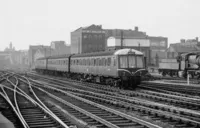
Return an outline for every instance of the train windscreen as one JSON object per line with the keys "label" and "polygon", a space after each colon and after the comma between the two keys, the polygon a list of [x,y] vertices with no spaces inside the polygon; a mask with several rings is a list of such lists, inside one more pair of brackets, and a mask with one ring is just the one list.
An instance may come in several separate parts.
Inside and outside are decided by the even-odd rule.
{"label": "train windscreen", "polygon": [[120,56],[120,68],[128,68],[128,60],[127,56]]}
{"label": "train windscreen", "polygon": [[143,68],[144,67],[143,62],[143,57],[141,56],[137,56],[137,68]]}
{"label": "train windscreen", "polygon": [[136,62],[135,64],[136,59],[135,61],[135,56],[128,56],[129,64],[129,68],[135,68],[136,66]]}

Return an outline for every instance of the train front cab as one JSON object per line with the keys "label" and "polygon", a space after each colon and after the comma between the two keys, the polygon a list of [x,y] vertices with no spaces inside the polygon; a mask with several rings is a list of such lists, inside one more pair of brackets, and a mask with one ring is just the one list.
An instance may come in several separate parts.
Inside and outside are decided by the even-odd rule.
{"label": "train front cab", "polygon": [[143,55],[137,55],[133,53],[125,55],[118,55],[118,74],[121,80],[122,86],[126,88],[133,88],[133,89],[137,87],[137,85],[139,85],[141,81],[141,75],[144,69],[144,59]]}

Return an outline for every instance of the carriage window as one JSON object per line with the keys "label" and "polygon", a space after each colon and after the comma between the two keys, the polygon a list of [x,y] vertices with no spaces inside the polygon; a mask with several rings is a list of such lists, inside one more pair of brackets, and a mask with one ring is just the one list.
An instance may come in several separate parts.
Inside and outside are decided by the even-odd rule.
{"label": "carriage window", "polygon": [[113,66],[116,66],[116,60],[117,59],[113,58]]}
{"label": "carriage window", "polygon": [[94,59],[94,66],[96,66],[96,59]]}
{"label": "carriage window", "polygon": [[105,65],[106,61],[105,63],[105,58],[102,58],[102,66],[106,66]]}
{"label": "carriage window", "polygon": [[83,65],[87,65],[85,63],[85,59],[83,59]]}
{"label": "carriage window", "polygon": [[143,68],[143,63],[142,56],[137,56],[137,68]]}
{"label": "carriage window", "polygon": [[79,65],[82,65],[82,59],[79,60]]}
{"label": "carriage window", "polygon": [[128,56],[129,62],[129,68],[135,68],[136,67],[135,60],[135,56]]}
{"label": "carriage window", "polygon": [[91,65],[90,64],[90,60],[88,58],[86,64],[87,62],[87,66]]}
{"label": "carriage window", "polygon": [[96,62],[96,66],[98,66],[99,57],[98,59],[97,57]]}
{"label": "carriage window", "polygon": [[107,66],[110,66],[111,64],[111,60],[110,56],[107,60]]}
{"label": "carriage window", "polygon": [[90,65],[93,66],[93,59],[90,59]]}
{"label": "carriage window", "polygon": [[101,58],[99,58],[99,66],[101,66]]}
{"label": "carriage window", "polygon": [[120,56],[120,67],[123,68],[128,68],[128,65],[127,56]]}
{"label": "carriage window", "polygon": [[91,59],[91,65],[94,66],[94,59]]}

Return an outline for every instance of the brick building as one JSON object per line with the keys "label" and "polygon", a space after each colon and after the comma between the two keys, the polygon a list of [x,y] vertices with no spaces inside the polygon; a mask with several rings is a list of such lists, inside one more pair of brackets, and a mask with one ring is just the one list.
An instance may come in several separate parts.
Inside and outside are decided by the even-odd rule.
{"label": "brick building", "polygon": [[[106,35],[107,45],[107,49],[111,49],[128,48],[134,48],[134,49],[142,51],[147,58],[147,62],[149,66],[152,65],[157,65],[156,62],[160,61],[155,59],[157,58],[158,59],[166,58],[166,52],[168,45],[168,38],[164,37],[158,37],[148,36],[145,32],[139,31],[139,28],[137,27],[136,26],[134,30],[130,29],[126,30],[122,29],[105,29]],[[113,39],[111,38],[115,38],[114,41],[116,43],[113,43]],[[122,42],[121,44],[121,39],[123,40]]]}
{"label": "brick building", "polygon": [[66,45],[65,41],[52,41],[51,44],[51,48],[53,51],[51,55],[59,55],[66,54],[70,54],[70,46],[68,45]]}
{"label": "brick building", "polygon": [[71,33],[71,53],[73,54],[86,53],[93,52],[104,51],[106,46],[105,45],[105,31],[103,30],[101,25],[90,25],[92,26],[85,27],[81,27],[78,29],[72,32]]}
{"label": "brick building", "polygon": [[196,39],[192,39],[184,40],[186,39],[181,39],[179,43],[175,43],[171,44],[170,45],[167,51],[167,58],[176,58],[178,54],[185,53],[189,52],[200,51],[200,40],[199,42],[198,37],[194,38]]}
{"label": "brick building", "polygon": [[[35,64],[35,60],[40,57],[49,56],[52,54],[52,49],[51,51],[50,46],[36,45],[32,46],[34,45],[30,45],[29,48],[28,52],[28,56],[29,64],[30,68],[34,68]],[[38,53],[42,53],[42,56],[38,56]]]}
{"label": "brick building", "polygon": [[112,49],[128,48],[132,48],[140,51],[144,53],[144,54],[147,58],[147,63],[151,62],[150,61],[150,43],[148,37],[145,32],[138,31],[140,30],[136,26],[134,30],[128,29],[130,30],[118,29],[105,29],[106,35],[106,42],[107,46],[106,48],[107,50]]}

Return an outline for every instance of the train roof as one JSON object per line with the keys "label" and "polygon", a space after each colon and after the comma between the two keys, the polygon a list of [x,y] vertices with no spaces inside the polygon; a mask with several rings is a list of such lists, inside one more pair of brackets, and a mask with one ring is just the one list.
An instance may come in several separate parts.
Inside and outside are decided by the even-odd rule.
{"label": "train roof", "polygon": [[130,54],[143,55],[143,53],[134,49],[130,49],[126,48],[128,49],[124,49],[112,50],[108,51],[96,52],[91,53],[77,54],[73,55],[72,58],[81,57],[88,57],[91,56],[89,57],[96,56],[102,56],[117,55],[125,55]]}
{"label": "train roof", "polygon": [[117,55],[125,55],[130,54],[143,55],[143,53],[134,49],[129,49],[127,48],[125,49],[112,50],[108,51],[94,52],[90,53],[76,54],[66,54],[53,56],[43,57],[42,57],[37,60],[52,59],[67,58],[71,56],[73,57],[71,58],[82,57],[87,57],[91,56],[89,57],[96,56],[102,56]]}
{"label": "train roof", "polygon": [[49,59],[56,59],[63,58],[67,58],[73,54],[63,54],[61,55],[57,55],[45,57],[38,58],[38,60]]}
{"label": "train roof", "polygon": [[70,57],[72,54],[62,54],[64,55],[60,55],[52,56],[48,57],[48,59],[53,59],[66,58]]}

